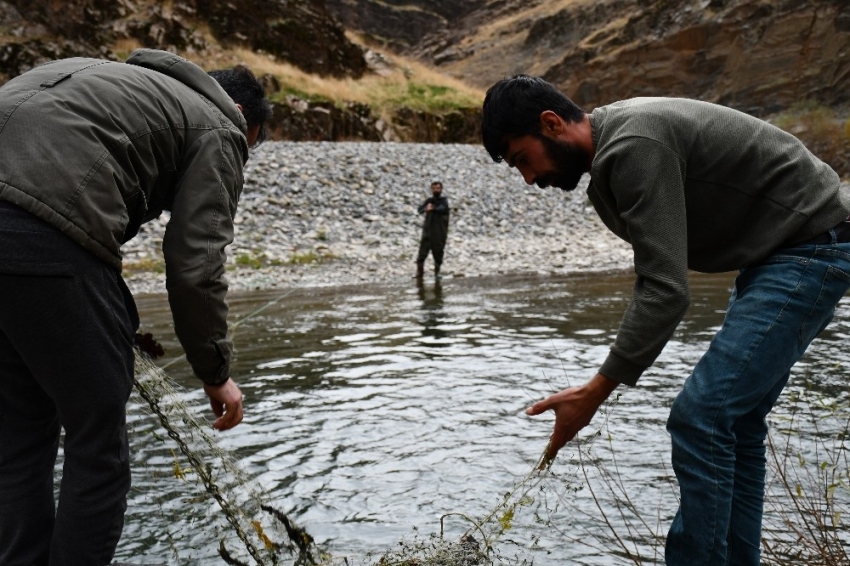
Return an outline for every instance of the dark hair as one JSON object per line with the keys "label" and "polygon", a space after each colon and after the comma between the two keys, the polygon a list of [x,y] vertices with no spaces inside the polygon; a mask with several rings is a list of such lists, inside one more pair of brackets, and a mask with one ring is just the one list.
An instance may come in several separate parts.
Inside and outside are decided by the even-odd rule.
{"label": "dark hair", "polygon": [[503,161],[509,138],[520,137],[526,135],[540,135],[540,114],[549,109],[568,122],[580,122],[584,116],[584,111],[555,87],[543,79],[520,74],[508,78],[502,79],[488,89],[483,105],[482,128],[482,140],[485,148],[495,162]]}
{"label": "dark hair", "polygon": [[443,185],[441,181],[433,181],[431,184],[432,187],[436,185],[440,186],[441,190],[443,187]]}
{"label": "dark hair", "polygon": [[242,112],[249,128],[260,126],[259,134],[255,146],[266,140],[268,134],[267,129],[267,122],[271,119],[272,113],[271,105],[265,97],[264,88],[262,84],[255,76],[248,67],[240,64],[231,69],[215,70],[207,73],[217,81],[234,102],[242,106]]}

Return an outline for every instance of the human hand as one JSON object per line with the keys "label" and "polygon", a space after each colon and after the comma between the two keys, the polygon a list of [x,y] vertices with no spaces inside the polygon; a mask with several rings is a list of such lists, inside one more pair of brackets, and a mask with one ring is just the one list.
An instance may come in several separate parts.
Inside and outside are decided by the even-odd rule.
{"label": "human hand", "polygon": [[568,388],[534,404],[526,410],[526,415],[538,415],[550,409],[555,413],[555,422],[554,427],[547,450],[546,459],[540,464],[543,469],[554,459],[558,452],[566,443],[574,438],[580,430],[589,424],[599,407],[617,386],[618,382],[612,380],[601,374],[598,374],[585,385],[578,387]]}
{"label": "human hand", "polygon": [[214,428],[221,431],[231,429],[240,423],[243,419],[243,407],[242,403],[243,397],[238,387],[232,379],[228,377],[228,380],[220,384],[214,385],[205,384],[204,389],[210,400],[210,404],[213,411],[217,418],[213,424]]}
{"label": "human hand", "polygon": [[425,210],[427,212],[432,212],[434,208],[434,205],[430,203],[426,205]]}

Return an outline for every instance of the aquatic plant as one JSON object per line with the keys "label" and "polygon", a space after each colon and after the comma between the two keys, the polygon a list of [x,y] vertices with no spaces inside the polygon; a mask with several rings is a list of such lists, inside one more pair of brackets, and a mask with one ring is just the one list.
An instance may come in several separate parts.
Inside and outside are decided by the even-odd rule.
{"label": "aquatic plant", "polygon": [[[769,436],[769,458],[774,480],[768,484],[767,512],[768,529],[763,539],[765,564],[780,566],[795,564],[834,566],[850,564],[850,528],[847,524],[850,509],[850,401],[826,397],[814,391],[807,380],[801,387],[791,390],[783,413],[772,418],[781,426]],[[805,446],[801,441],[804,435],[807,440],[816,439],[816,443]]]}

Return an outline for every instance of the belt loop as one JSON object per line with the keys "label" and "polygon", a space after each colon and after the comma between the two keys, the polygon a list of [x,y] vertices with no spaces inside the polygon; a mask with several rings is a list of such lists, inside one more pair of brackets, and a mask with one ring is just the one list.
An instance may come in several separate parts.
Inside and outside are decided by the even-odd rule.
{"label": "belt loop", "polygon": [[828,233],[830,237],[830,245],[834,245],[838,243],[838,237],[835,228],[830,228],[828,232]]}

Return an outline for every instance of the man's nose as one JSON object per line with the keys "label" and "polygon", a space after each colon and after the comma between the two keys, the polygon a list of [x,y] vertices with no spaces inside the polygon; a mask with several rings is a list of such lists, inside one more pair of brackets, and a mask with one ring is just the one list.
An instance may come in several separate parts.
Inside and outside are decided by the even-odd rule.
{"label": "man's nose", "polygon": [[527,167],[517,167],[527,185],[533,185],[535,180],[535,176],[533,172]]}

